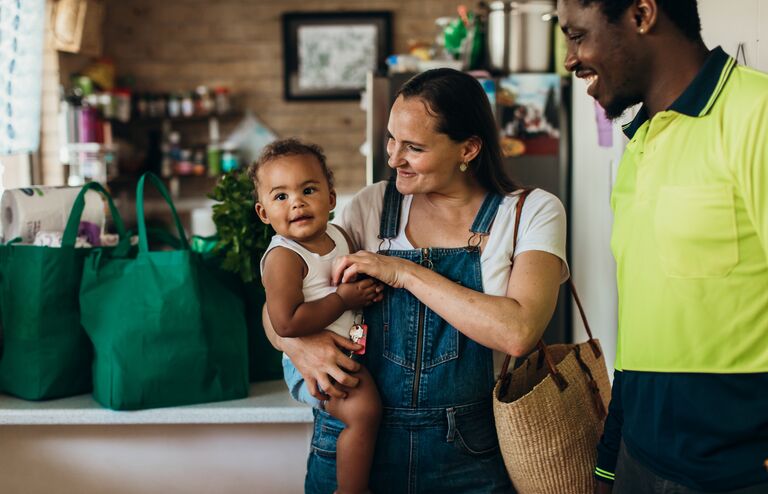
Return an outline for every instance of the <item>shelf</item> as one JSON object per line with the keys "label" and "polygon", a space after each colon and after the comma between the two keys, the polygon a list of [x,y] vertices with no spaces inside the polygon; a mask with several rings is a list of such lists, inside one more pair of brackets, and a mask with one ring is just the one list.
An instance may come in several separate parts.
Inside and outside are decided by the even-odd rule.
{"label": "shelf", "polygon": [[128,122],[112,121],[120,126],[143,125],[148,126],[160,124],[168,120],[171,124],[188,123],[193,123],[206,122],[214,118],[224,120],[230,120],[243,117],[245,112],[237,111],[234,111],[222,114],[195,115],[188,117],[183,116],[175,117],[144,117],[133,119]]}

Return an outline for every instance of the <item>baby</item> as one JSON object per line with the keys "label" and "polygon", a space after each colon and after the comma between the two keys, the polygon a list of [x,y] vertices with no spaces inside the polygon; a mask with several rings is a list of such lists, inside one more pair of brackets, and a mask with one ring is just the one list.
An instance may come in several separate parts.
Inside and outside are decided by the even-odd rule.
{"label": "baby", "polygon": [[[256,211],[261,221],[272,226],[276,232],[261,261],[262,281],[266,291],[267,312],[276,333],[282,337],[299,337],[317,333],[327,329],[364,345],[364,331],[359,310],[374,301],[379,294],[379,285],[372,278],[333,287],[330,280],[334,259],[350,253],[350,242],[343,229],[327,222],[336,202],[331,173],[321,147],[286,138],[269,144],[249,171],[257,193]],[[364,367],[355,375],[361,380],[357,387],[348,389],[347,398],[319,401],[311,395],[303,378],[288,358],[283,356],[284,376],[293,397],[297,400],[325,410],[346,424],[337,441],[337,493],[369,493],[368,482],[381,412],[380,400],[372,376]]]}

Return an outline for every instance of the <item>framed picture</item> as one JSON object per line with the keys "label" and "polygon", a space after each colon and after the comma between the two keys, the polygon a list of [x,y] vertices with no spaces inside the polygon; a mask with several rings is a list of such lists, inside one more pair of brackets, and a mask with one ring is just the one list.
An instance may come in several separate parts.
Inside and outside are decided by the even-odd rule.
{"label": "framed picture", "polygon": [[283,18],[284,60],[284,96],[286,100],[336,99],[358,99],[361,90],[365,88],[366,74],[369,70],[384,69],[385,58],[391,53],[391,12],[368,12],[316,13],[302,12],[298,13],[284,13]]}

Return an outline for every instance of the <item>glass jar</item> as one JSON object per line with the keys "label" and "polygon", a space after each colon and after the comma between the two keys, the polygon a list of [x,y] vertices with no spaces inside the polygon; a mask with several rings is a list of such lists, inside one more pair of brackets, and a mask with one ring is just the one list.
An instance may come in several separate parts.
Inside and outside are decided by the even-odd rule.
{"label": "glass jar", "polygon": [[225,87],[216,87],[214,91],[215,97],[215,107],[216,113],[220,115],[228,113],[230,110],[230,102],[229,89]]}

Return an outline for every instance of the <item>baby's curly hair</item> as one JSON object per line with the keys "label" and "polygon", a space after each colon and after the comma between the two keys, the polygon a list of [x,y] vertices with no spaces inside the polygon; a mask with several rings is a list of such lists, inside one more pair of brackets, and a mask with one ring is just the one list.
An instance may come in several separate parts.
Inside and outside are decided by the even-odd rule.
{"label": "baby's curly hair", "polygon": [[255,162],[251,164],[248,170],[248,175],[254,184],[254,195],[258,198],[258,171],[264,165],[283,156],[312,155],[317,159],[321,166],[329,185],[330,190],[334,188],[333,172],[327,167],[326,158],[322,148],[318,145],[313,143],[305,143],[296,138],[291,138],[281,139],[274,141],[266,146],[262,151],[259,157]]}

